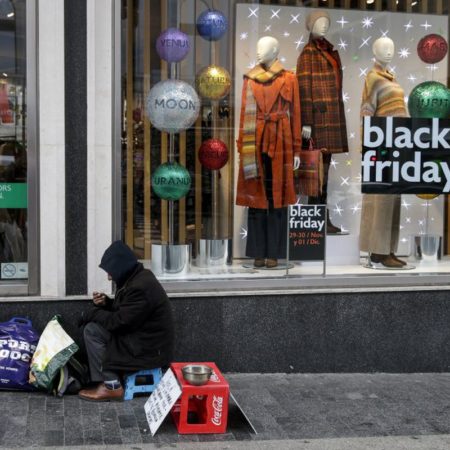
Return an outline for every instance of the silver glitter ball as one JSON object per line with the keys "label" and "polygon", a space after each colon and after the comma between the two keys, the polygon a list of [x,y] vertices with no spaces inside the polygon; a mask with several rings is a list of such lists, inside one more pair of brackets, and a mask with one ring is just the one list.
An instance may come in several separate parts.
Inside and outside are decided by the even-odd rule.
{"label": "silver glitter ball", "polygon": [[195,89],[185,82],[178,80],[165,80],[159,82],[151,88],[146,101],[146,109],[149,120],[158,130],[173,133],[177,133],[185,130],[192,126],[198,117],[200,109],[200,101]]}

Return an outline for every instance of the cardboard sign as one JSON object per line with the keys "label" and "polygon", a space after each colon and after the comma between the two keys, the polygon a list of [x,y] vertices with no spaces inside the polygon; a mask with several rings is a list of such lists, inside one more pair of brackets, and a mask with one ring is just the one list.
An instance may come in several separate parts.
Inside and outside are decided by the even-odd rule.
{"label": "cardboard sign", "polygon": [[154,436],[167,415],[180,396],[182,391],[178,383],[172,370],[168,369],[155,390],[145,404],[144,408],[152,436]]}
{"label": "cardboard sign", "polygon": [[426,193],[437,194],[450,192],[450,119],[433,119],[382,117],[363,117],[362,193],[405,194],[422,194]]}
{"label": "cardboard sign", "polygon": [[305,205],[297,204],[289,206],[289,260],[306,261],[323,261],[325,257],[326,221],[326,205]]}

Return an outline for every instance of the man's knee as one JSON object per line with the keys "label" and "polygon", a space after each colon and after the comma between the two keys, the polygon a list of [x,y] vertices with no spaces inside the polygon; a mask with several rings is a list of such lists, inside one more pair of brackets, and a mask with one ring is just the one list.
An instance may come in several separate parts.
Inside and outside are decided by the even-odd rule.
{"label": "man's knee", "polygon": [[104,329],[98,324],[94,322],[89,322],[84,326],[83,333],[84,339],[87,340],[97,339],[103,335],[104,333]]}

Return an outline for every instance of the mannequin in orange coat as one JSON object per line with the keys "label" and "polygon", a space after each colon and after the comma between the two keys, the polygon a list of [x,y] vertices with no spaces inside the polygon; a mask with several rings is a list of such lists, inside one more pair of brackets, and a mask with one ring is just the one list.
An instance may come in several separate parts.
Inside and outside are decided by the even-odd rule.
{"label": "mannequin in orange coat", "polygon": [[272,268],[277,266],[279,258],[284,258],[286,254],[286,231],[287,206],[296,203],[296,196],[294,185],[293,169],[299,165],[299,154],[301,147],[300,105],[298,84],[295,74],[285,70],[277,58],[279,51],[279,43],[275,38],[267,36],[260,39],[257,45],[257,60],[259,64],[247,73],[244,77],[239,135],[237,143],[240,159],[236,204],[249,207],[246,255],[255,258],[255,266]]}

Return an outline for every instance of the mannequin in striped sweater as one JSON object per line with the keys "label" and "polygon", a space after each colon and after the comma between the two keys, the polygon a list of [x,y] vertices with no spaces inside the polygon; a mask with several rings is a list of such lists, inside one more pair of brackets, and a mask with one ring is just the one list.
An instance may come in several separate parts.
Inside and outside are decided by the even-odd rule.
{"label": "mannequin in striped sweater", "polygon": [[[369,253],[370,261],[370,266],[381,268],[394,268],[401,269],[407,264],[395,256],[398,244],[400,224],[400,195],[380,194],[363,194],[360,235],[360,250]],[[374,66],[367,75],[362,97],[361,116],[385,116],[404,117],[408,115],[404,100],[404,91],[396,81],[393,74],[387,70],[387,66],[390,62],[394,54],[394,43],[390,38],[384,37],[376,40],[373,45],[373,51],[376,61]]]}

